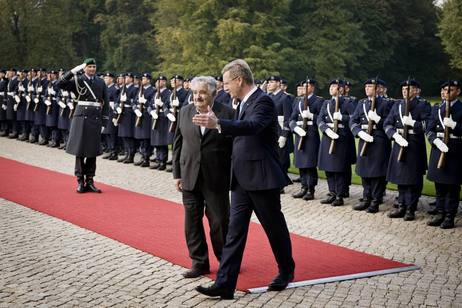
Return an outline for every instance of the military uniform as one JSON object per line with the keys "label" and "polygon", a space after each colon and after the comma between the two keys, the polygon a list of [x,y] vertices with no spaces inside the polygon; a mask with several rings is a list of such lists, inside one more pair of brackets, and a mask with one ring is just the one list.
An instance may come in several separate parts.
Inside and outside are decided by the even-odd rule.
{"label": "military uniform", "polygon": [[26,90],[26,112],[25,119],[29,128],[28,142],[35,143],[38,139],[39,130],[34,124],[34,118],[35,114],[34,109],[34,101],[36,85],[38,81],[38,77],[32,75],[38,71],[35,69],[31,69],[29,78],[27,83]]}
{"label": "military uniform", "polygon": [[[48,81],[45,76],[41,76],[43,77],[37,82],[35,91],[34,104],[34,124],[37,128],[41,139],[39,144],[43,145],[48,143],[49,134],[46,125],[46,106],[44,102],[46,98],[45,93],[46,95],[46,90],[48,86]],[[47,70],[43,69],[39,69],[42,75]]]}
{"label": "military uniform", "polygon": [[27,109],[26,111],[27,105],[26,97],[27,91],[26,92],[28,81],[27,77],[28,70],[22,70],[20,76],[18,85],[18,89],[16,94],[15,99],[18,99],[16,106],[15,104],[16,114],[16,119],[18,123],[17,125],[18,133],[18,140],[25,141],[28,136],[30,128],[28,121],[26,121]]}
{"label": "military uniform", "polygon": [[[0,136],[6,136],[8,133],[7,121],[6,117],[7,101],[7,88],[8,80],[6,77],[2,77],[1,79],[0,77]],[[2,69],[0,72],[3,74],[6,74],[6,71]]]}
{"label": "military uniform", "polygon": [[17,94],[19,82],[18,76],[16,74],[16,69],[12,68],[10,71],[14,72],[14,76],[10,77],[7,87],[7,102],[6,117],[8,128],[9,138],[17,138],[18,134],[18,129],[17,125],[15,105],[18,104],[16,100],[20,98]]}
{"label": "military uniform", "polygon": [[[105,156],[103,156],[104,159],[115,160],[118,158],[118,154],[120,145],[118,134],[118,127],[114,125],[114,122],[117,117],[116,107],[115,102],[117,101],[120,94],[120,89],[118,85],[113,83],[107,86],[107,90],[109,103],[109,108],[108,123],[102,133],[102,137],[106,140],[107,149],[109,153]],[[113,78],[116,76],[109,72],[104,75]]]}
{"label": "military uniform", "polygon": [[[398,157],[401,147],[397,138],[403,134],[403,118],[405,115],[405,100],[398,100],[393,106],[383,125],[387,136],[395,139],[389,161],[387,173],[387,181],[397,184],[400,197],[402,202],[399,208],[388,215],[392,218],[400,218],[404,217],[405,220],[414,220],[416,208],[421,194],[423,178],[427,168],[427,159],[424,133],[426,123],[429,119],[431,114],[431,107],[428,102],[420,101],[415,97],[409,100],[409,112],[415,122],[413,126],[409,127],[407,139],[408,146],[404,148],[404,156],[402,160],[398,162]],[[401,83],[401,87],[410,86],[417,87],[418,83],[415,79]]]}
{"label": "military uniform", "polygon": [[[460,191],[462,182],[462,161],[459,156],[462,152],[462,102],[457,98],[450,102],[450,117],[455,123],[454,128],[448,127],[449,133],[449,141],[447,144],[448,151],[445,155],[445,164],[438,169],[438,164],[442,151],[436,146],[438,138],[441,143],[444,139],[444,131],[446,127],[444,122],[446,107],[445,101],[433,107],[430,120],[428,122],[426,134],[429,142],[432,146],[430,156],[427,179],[435,183],[436,197],[436,206],[437,214],[428,224],[432,226],[439,226],[444,229],[454,227],[454,218],[457,213],[458,208]],[[449,86],[461,89],[458,81],[452,80],[443,84],[442,88]]]}
{"label": "military uniform", "polygon": [[73,99],[74,93],[69,93],[68,91],[58,88],[58,93],[57,98],[59,109],[58,122],[57,126],[59,133],[62,138],[63,144],[58,148],[63,149],[66,148],[69,136],[69,132],[71,120],[72,113],[75,108]]}
{"label": "military uniform", "polygon": [[57,77],[57,71],[51,70],[49,75],[53,75],[49,81],[46,90],[45,94],[46,116],[46,120],[45,122],[51,141],[49,145],[51,147],[59,147],[60,143],[60,133],[58,127],[58,121],[59,117],[60,107],[58,103],[58,95],[60,91],[59,87],[57,85],[57,79],[53,79]]}

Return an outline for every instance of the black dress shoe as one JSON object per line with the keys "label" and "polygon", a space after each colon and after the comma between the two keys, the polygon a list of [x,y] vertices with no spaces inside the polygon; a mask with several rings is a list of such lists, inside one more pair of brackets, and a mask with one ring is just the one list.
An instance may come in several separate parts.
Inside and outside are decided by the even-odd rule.
{"label": "black dress shoe", "polygon": [[76,188],[77,193],[85,193],[86,191],[86,187],[85,187],[83,178],[78,178],[78,183],[77,190]]}
{"label": "black dress shoe", "polygon": [[374,214],[379,212],[379,209],[380,201],[372,201],[371,205],[366,209],[366,212],[369,213]]}
{"label": "black dress shoe", "polygon": [[125,164],[129,164],[134,163],[134,156],[130,156],[125,160],[122,162]]}
{"label": "black dress shoe", "polygon": [[406,209],[404,207],[400,207],[397,209],[395,209],[391,212],[388,215],[389,218],[402,218],[404,217],[406,213]]}
{"label": "black dress shoe", "polygon": [[369,199],[362,199],[362,200],[359,204],[354,206],[353,209],[357,211],[362,211],[368,209],[371,204],[371,200]]}
{"label": "black dress shoe", "polygon": [[335,206],[340,206],[344,205],[344,202],[342,197],[337,197],[331,204],[331,206],[337,207]]}
{"label": "black dress shoe", "polygon": [[141,164],[140,166],[143,167],[149,167],[150,165],[149,160],[144,160]]}
{"label": "black dress shoe", "polygon": [[415,220],[415,211],[411,210],[408,210],[405,215],[403,219],[405,220],[403,221],[411,221]]}
{"label": "black dress shoe", "polygon": [[156,162],[153,163],[155,164],[153,164],[148,168],[153,169],[158,169],[160,167],[160,163]]}
{"label": "black dress shoe", "polygon": [[304,195],[302,199],[306,201],[313,200],[314,200],[314,189],[313,191],[309,191]]}
{"label": "black dress shoe", "polygon": [[437,214],[429,221],[427,223],[428,226],[440,226],[443,222],[445,218],[443,214],[442,213],[438,213],[440,214]]}
{"label": "black dress shoe", "polygon": [[215,284],[214,284],[209,287],[198,286],[194,289],[198,292],[204,295],[211,297],[219,297],[222,299],[233,299],[234,297],[234,291],[231,291],[223,287],[216,286]]}
{"label": "black dress shoe", "polygon": [[158,170],[162,171],[165,170],[166,170],[166,164],[165,163],[161,163],[158,168]]}
{"label": "black dress shoe", "polygon": [[268,287],[268,291],[280,291],[285,290],[289,283],[293,281],[294,277],[293,271],[292,273],[287,274],[283,273],[279,273],[274,279]]}
{"label": "black dress shoe", "polygon": [[426,212],[430,215],[436,215],[438,214],[438,210],[435,208],[429,210]]}
{"label": "black dress shoe", "polygon": [[197,268],[193,268],[183,273],[182,276],[185,278],[196,278],[210,273],[210,270],[206,269],[207,270]]}
{"label": "black dress shoe", "polygon": [[301,187],[301,189],[297,192],[292,194],[292,197],[295,198],[303,198],[308,191],[308,188],[306,187]]}
{"label": "black dress shoe", "polygon": [[101,193],[102,191],[95,186],[92,178],[87,178],[86,183],[86,191],[91,192],[97,193]]}
{"label": "black dress shoe", "polygon": [[330,204],[335,201],[336,197],[334,194],[331,194],[329,197],[329,194],[327,198],[320,201],[321,204]]}
{"label": "black dress shoe", "polygon": [[454,218],[454,217],[447,216],[444,220],[440,226],[440,228],[445,229],[451,229],[455,227]]}
{"label": "black dress shoe", "polygon": [[110,157],[109,156],[108,160],[117,160],[118,158],[117,154],[116,153],[112,153]]}

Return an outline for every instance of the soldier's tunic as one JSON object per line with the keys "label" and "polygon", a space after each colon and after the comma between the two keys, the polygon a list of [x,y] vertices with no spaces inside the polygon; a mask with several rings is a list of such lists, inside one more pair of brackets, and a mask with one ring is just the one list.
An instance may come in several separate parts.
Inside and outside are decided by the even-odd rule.
{"label": "soldier's tunic", "polygon": [[108,123],[102,133],[105,136],[108,149],[115,157],[116,155],[117,149],[119,145],[118,127],[114,125],[113,120],[117,118],[116,106],[116,102],[120,94],[120,89],[113,83],[107,87],[108,98],[109,102],[109,106]]}
{"label": "soldier's tunic", "polygon": [[289,123],[292,112],[292,102],[290,97],[282,91],[279,90],[269,95],[272,99],[275,105],[278,118],[278,135],[287,138],[286,142],[283,148],[278,147],[279,160],[282,166],[284,171],[287,173],[290,166],[290,153],[294,151],[293,137],[289,127]]}
{"label": "soldier's tunic", "polygon": [[26,95],[27,84],[28,82],[27,78],[22,79],[24,80],[19,80],[18,87],[15,99],[19,98],[19,102],[17,102],[15,106],[16,110],[16,117],[18,124],[18,134],[20,134],[20,140],[25,140],[29,132],[29,127],[26,121],[26,110],[27,106]]}
{"label": "soldier's tunic", "polygon": [[[155,90],[153,86],[149,84],[150,85],[144,86],[142,97],[146,100],[142,107],[142,105],[140,102],[141,92],[139,90],[136,96],[135,101],[134,110],[139,110],[142,112],[141,121],[139,126],[135,126],[134,133],[134,137],[139,140],[140,150],[142,156],[145,161],[148,161],[149,155],[150,157],[152,153],[152,149],[150,144],[151,130],[152,125],[151,120],[151,116],[148,111],[151,107],[153,98],[155,93]],[[138,117],[135,118],[138,119]]]}
{"label": "soldier's tunic", "polygon": [[[409,144],[404,150],[404,157],[399,163],[397,159],[401,148],[395,141],[391,153],[387,171],[387,181],[397,184],[403,207],[414,212],[421,194],[423,178],[427,168],[427,159],[424,133],[426,123],[429,119],[431,114],[431,107],[429,103],[424,101],[419,101],[416,97],[409,101],[409,108],[412,119],[416,121],[414,127],[410,127],[407,140]],[[404,100],[399,100],[393,106],[383,125],[387,136],[391,139],[395,132],[402,134],[403,130],[402,118],[405,112],[405,104]]]}
{"label": "soldier's tunic", "polygon": [[[134,134],[135,126],[135,119],[136,117],[133,109],[135,105],[135,100],[137,92],[137,89],[132,82],[132,84],[127,84],[124,89],[120,92],[119,97],[116,104],[116,108],[119,107],[122,109],[121,121],[118,126],[118,136],[122,138],[123,143],[125,152],[127,156],[132,158],[135,154]],[[126,100],[124,103],[122,100],[122,95],[126,95]]]}
{"label": "soldier's tunic", "polygon": [[59,89],[58,100],[59,112],[58,123],[57,127],[59,130],[63,140],[64,146],[65,148],[68,141],[70,125],[71,121],[70,117],[71,113],[71,108],[75,108],[73,105],[73,101],[71,96],[69,92],[63,89]]}
{"label": "soldier's tunic", "polygon": [[156,111],[158,115],[154,129],[151,130],[151,140],[150,138],[151,145],[155,147],[156,151],[156,157],[157,161],[163,164],[167,162],[168,154],[168,145],[173,143],[173,133],[169,131],[169,126],[170,122],[166,116],[170,111],[170,98],[171,92],[166,88],[162,88],[164,89],[160,89],[160,99],[162,103],[162,107],[156,107],[157,92],[154,96],[154,101],[148,111]]}
{"label": "soldier's tunic", "polygon": [[216,98],[215,96],[214,102],[216,102],[232,107],[231,104],[232,100],[229,94],[222,89],[218,91],[217,90]]}
{"label": "soldier's tunic", "polygon": [[35,92],[36,94],[34,100],[34,125],[38,128],[40,136],[43,142],[41,143],[47,143],[49,136],[48,131],[46,125],[46,106],[44,102],[46,98],[45,96],[46,90],[48,86],[48,81],[46,78],[42,78],[42,79],[38,81],[36,87]]}
{"label": "soldier's tunic", "polygon": [[[368,200],[372,200],[380,203],[386,188],[386,178],[387,170],[391,149],[391,143],[384,131],[383,124],[392,107],[392,103],[388,100],[381,97],[376,97],[375,108],[376,113],[381,117],[379,123],[373,123],[373,128],[372,135],[374,139],[372,143],[367,143],[367,153],[363,156],[360,155],[364,145],[364,140],[360,139],[359,140],[355,172],[362,178],[363,194],[363,199]],[[350,119],[350,128],[354,136],[358,136],[359,131],[363,131],[367,132],[369,119],[367,114],[371,109],[371,98],[366,98],[359,101],[356,108]]]}
{"label": "soldier's tunic", "polygon": [[4,79],[0,79],[0,130],[2,135],[8,134],[7,117],[6,119],[7,99],[7,89],[8,79],[6,78],[2,78]]}
{"label": "soldier's tunic", "polygon": [[449,150],[445,155],[445,163],[443,167],[439,169],[437,167],[441,152],[432,142],[437,138],[444,140],[444,128],[443,120],[445,116],[446,104],[442,103],[433,107],[430,118],[428,122],[426,135],[430,144],[432,145],[431,150],[427,176],[428,180],[435,182],[436,196],[436,207],[438,212],[454,219],[458,209],[459,197],[462,181],[462,160],[460,156],[462,152],[462,102],[458,99],[451,102],[450,113],[453,120],[458,123],[454,129],[449,128],[450,136],[448,146]]}
{"label": "soldier's tunic", "polygon": [[6,117],[8,125],[8,131],[11,136],[17,136],[18,132],[15,107],[16,103],[15,97],[17,93],[19,83],[19,79],[17,75],[16,75],[10,79],[7,86],[7,102]]}
{"label": "soldier's tunic", "polygon": [[25,119],[28,123],[30,130],[30,134],[29,138],[30,142],[33,139],[37,139],[38,135],[38,129],[34,124],[34,115],[35,117],[34,108],[34,103],[35,91],[36,85],[38,81],[38,77],[34,77],[32,80],[28,80],[26,88],[26,112]]}
{"label": "soldier's tunic", "polygon": [[[313,94],[307,97],[308,108],[311,113],[313,113],[313,119],[307,120],[307,125],[305,129],[306,133],[304,139],[302,148],[298,149],[301,137],[295,134],[295,140],[294,161],[295,167],[299,169],[302,188],[308,188],[313,191],[318,182],[318,175],[317,171],[319,146],[320,146],[320,138],[317,123],[317,117],[321,109],[324,100],[320,97]],[[304,109],[304,96],[296,97],[293,104],[293,109],[289,125],[292,131],[293,131],[296,126],[303,127],[303,121],[302,112]]]}
{"label": "soldier's tunic", "polygon": [[353,105],[348,101],[344,101],[342,97],[339,98],[339,111],[342,115],[342,121],[337,122],[339,123],[337,133],[340,137],[335,140],[335,152],[329,155],[329,150],[332,139],[323,133],[328,129],[333,127],[333,115],[335,111],[335,99],[325,100],[317,119],[319,129],[323,134],[319,151],[318,162],[319,169],[326,172],[327,179],[330,192],[337,196],[342,197],[346,190],[350,181],[348,178],[349,168],[351,171],[351,165],[355,163],[356,159],[354,138],[349,128],[349,122],[350,116],[353,112]]}
{"label": "soldier's tunic", "polygon": [[59,111],[60,107],[58,104],[57,96],[59,91],[59,87],[57,85],[57,80],[52,80],[54,81],[49,81],[48,86],[46,89],[45,95],[46,115],[46,119],[45,123],[51,138],[52,144],[54,146],[59,144],[60,134],[59,135],[58,125]]}
{"label": "soldier's tunic", "polygon": [[107,125],[108,115],[108,106],[107,87],[101,79],[94,77],[90,79],[87,75],[75,76],[69,71],[65,73],[58,82],[58,87],[69,92],[74,92],[78,101],[71,124],[68,143],[66,148],[66,152],[76,156],[75,175],[80,178],[84,176],[92,178],[95,174],[96,168],[96,157],[102,153],[101,146],[101,133],[102,127]]}

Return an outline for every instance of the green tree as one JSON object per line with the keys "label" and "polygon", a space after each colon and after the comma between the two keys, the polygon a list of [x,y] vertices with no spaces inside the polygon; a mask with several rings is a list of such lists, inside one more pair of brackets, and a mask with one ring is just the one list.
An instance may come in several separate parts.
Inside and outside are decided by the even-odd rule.
{"label": "green tree", "polygon": [[462,46],[462,0],[448,0],[443,3],[441,18],[438,27],[439,31],[438,34],[442,41],[445,51],[450,55],[450,63],[453,68],[462,69],[462,52],[461,54]]}

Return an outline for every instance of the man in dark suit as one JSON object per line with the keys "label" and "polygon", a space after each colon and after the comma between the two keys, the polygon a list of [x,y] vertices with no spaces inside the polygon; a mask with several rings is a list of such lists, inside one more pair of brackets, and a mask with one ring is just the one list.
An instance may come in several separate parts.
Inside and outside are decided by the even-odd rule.
{"label": "man in dark suit", "polygon": [[194,99],[194,104],[189,104],[180,110],[173,146],[173,174],[177,190],[182,192],[185,211],[185,232],[187,244],[193,267],[182,275],[186,278],[194,278],[210,272],[208,252],[203,223],[204,208],[210,227],[210,236],[214,253],[219,261],[221,257],[227,231],[229,215],[229,188],[232,142],[232,137],[221,134],[216,130],[197,126],[192,123],[193,116],[197,113],[207,113],[209,106],[218,117],[231,120],[234,116],[234,110],[230,107],[213,101],[216,91],[216,83],[213,77],[200,76],[193,79],[192,84]]}
{"label": "man in dark suit", "polygon": [[227,237],[215,283],[209,287],[197,286],[197,291],[208,296],[218,296],[224,299],[232,299],[234,293],[240,268],[248,231],[250,220],[253,210],[261,223],[270,243],[279,268],[279,273],[269,286],[268,291],[284,290],[293,278],[295,264],[292,257],[292,250],[290,237],[284,216],[281,210],[280,195],[280,189],[289,184],[290,180],[282,168],[278,158],[277,146],[278,132],[277,112],[274,103],[270,97],[255,86],[252,72],[245,61],[238,59],[227,64],[222,71],[225,91],[229,93],[231,97],[241,101],[240,106],[236,112],[237,116],[234,120],[218,118],[211,109],[208,114],[198,114],[194,116],[193,123],[197,125],[216,129],[223,134],[234,136],[232,156],[231,179],[231,197],[230,220]]}

